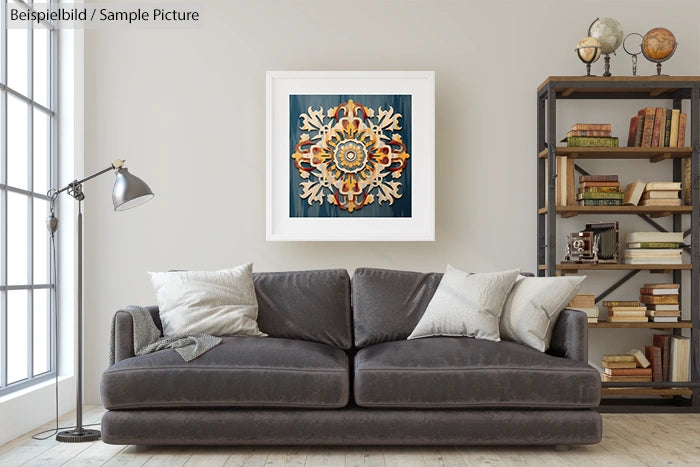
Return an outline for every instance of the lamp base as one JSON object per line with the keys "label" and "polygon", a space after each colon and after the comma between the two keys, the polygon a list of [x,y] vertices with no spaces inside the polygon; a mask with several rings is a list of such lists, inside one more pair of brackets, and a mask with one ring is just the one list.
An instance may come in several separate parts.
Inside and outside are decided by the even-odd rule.
{"label": "lamp base", "polygon": [[83,442],[96,441],[100,439],[101,435],[100,430],[84,429],[78,430],[74,429],[60,432],[56,435],[56,440],[60,442],[73,442],[71,443]]}

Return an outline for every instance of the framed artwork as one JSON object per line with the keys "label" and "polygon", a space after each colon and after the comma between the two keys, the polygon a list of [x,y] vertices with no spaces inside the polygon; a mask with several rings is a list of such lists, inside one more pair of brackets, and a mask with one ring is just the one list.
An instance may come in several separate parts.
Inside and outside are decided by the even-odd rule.
{"label": "framed artwork", "polygon": [[434,241],[435,209],[434,202],[434,71],[364,72],[282,72],[267,72],[266,237],[268,241]]}

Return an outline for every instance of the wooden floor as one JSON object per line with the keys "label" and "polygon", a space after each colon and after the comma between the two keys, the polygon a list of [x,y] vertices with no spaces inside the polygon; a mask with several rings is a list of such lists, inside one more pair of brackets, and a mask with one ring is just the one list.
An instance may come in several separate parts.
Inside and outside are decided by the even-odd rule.
{"label": "wooden floor", "polygon": [[[43,441],[31,440],[31,434],[52,427],[47,425],[0,447],[0,466],[57,466],[61,465],[154,466],[355,466],[425,466],[528,465],[585,466],[686,464],[700,465],[700,414],[656,414],[652,415],[604,414],[604,437],[599,445],[572,447],[568,452],[557,452],[549,447],[258,447],[169,447],[113,446],[101,442],[83,443],[58,443],[53,438]],[[85,424],[99,421],[103,408],[87,407],[84,414]],[[69,426],[74,419],[74,414],[62,417],[62,426]]]}

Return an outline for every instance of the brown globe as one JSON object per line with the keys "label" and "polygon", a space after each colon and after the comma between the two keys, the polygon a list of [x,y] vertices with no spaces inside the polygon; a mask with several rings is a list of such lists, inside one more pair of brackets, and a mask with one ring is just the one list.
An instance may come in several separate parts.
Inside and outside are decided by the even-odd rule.
{"label": "brown globe", "polygon": [[642,41],[642,51],[646,58],[653,61],[663,61],[672,55],[677,44],[673,33],[667,29],[663,28],[655,28],[647,32]]}

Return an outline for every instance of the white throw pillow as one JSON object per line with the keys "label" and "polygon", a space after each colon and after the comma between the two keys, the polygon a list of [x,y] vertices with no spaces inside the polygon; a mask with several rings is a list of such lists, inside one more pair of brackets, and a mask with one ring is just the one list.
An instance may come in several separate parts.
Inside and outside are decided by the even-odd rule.
{"label": "white throw pillow", "polygon": [[499,319],[508,293],[519,275],[519,270],[491,273],[470,274],[449,265],[433,297],[429,303],[424,314],[408,339],[435,336],[467,336],[499,342]]}
{"label": "white throw pillow", "polygon": [[231,269],[216,271],[191,271],[153,272],[149,273],[155,292],[165,336],[184,334],[204,333],[219,336],[241,335],[248,336],[267,336],[259,330],[257,323],[258,306],[252,276],[252,263]]}
{"label": "white throw pillow", "polygon": [[542,352],[546,351],[549,347],[554,325],[561,311],[568,305],[579,289],[586,276],[566,276],[562,277],[522,277],[517,280],[506,301],[500,324],[500,334],[503,338],[524,344]]}

